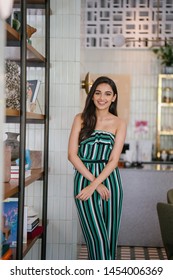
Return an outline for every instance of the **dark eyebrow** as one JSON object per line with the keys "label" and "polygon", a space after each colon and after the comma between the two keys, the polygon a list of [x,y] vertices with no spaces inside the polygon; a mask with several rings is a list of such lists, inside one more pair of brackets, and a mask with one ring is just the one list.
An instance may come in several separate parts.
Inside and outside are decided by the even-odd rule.
{"label": "dark eyebrow", "polygon": [[107,91],[104,93],[114,93],[111,91]]}
{"label": "dark eyebrow", "polygon": [[[111,91],[105,91],[105,93],[114,93]],[[101,90],[95,90],[95,92],[101,92]]]}

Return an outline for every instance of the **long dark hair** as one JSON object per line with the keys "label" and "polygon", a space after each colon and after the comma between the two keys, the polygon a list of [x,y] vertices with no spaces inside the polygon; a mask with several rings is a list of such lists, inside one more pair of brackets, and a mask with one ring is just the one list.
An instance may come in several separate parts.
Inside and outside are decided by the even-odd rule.
{"label": "long dark hair", "polygon": [[92,99],[98,85],[99,85],[103,83],[109,84],[113,91],[113,94],[116,95],[116,98],[114,102],[112,102],[109,108],[109,112],[116,116],[117,116],[117,107],[118,95],[117,88],[113,80],[105,76],[101,76],[95,80],[90,90],[86,99],[85,106],[81,116],[83,121],[81,130],[79,136],[79,143],[89,137],[94,130],[96,125],[97,118],[96,117],[96,108]]}

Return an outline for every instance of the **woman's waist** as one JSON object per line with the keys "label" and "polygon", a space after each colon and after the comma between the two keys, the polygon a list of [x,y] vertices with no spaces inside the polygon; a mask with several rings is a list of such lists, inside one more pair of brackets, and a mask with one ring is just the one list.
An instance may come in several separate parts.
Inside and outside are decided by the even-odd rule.
{"label": "woman's waist", "polygon": [[108,159],[98,159],[88,158],[84,158],[80,157],[81,161],[85,163],[107,163],[108,161]]}

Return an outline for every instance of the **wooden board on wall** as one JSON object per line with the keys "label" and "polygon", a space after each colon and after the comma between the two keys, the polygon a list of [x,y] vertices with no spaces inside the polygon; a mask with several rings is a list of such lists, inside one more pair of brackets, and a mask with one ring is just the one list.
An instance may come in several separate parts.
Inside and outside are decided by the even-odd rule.
{"label": "wooden board on wall", "polygon": [[[110,74],[92,74],[91,72],[90,76],[92,81],[93,81],[100,76],[103,75],[107,76],[113,80],[114,80],[115,83],[117,87],[118,93],[118,116],[123,119],[128,123],[129,122],[130,114],[130,96],[131,82],[130,75],[126,75],[122,74],[118,75]],[[85,101],[82,97],[83,102],[85,102]],[[84,104],[82,104],[82,107],[84,107]],[[83,92],[85,92],[84,89]]]}

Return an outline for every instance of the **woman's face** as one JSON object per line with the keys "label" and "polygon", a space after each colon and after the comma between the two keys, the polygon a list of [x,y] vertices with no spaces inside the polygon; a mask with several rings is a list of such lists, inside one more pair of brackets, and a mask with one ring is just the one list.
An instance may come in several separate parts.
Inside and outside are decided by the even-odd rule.
{"label": "woman's face", "polygon": [[114,102],[116,98],[116,95],[114,95],[113,91],[110,85],[106,83],[101,83],[103,84],[98,85],[96,89],[92,99],[97,109],[103,110],[104,109],[109,109],[110,106],[112,102]]}

